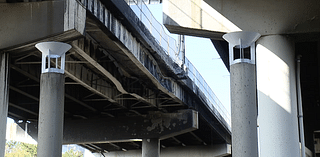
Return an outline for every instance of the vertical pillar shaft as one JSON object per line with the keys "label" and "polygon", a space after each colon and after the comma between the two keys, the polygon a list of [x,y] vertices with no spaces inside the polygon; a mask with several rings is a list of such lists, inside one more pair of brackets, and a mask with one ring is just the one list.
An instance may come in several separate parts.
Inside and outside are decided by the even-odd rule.
{"label": "vertical pillar shaft", "polygon": [[[258,146],[257,123],[256,86],[255,53],[255,42],[260,36],[260,34],[256,32],[250,32],[242,31],[240,32],[234,32],[223,35],[224,39],[229,42],[230,75],[231,101],[231,109],[232,131],[232,156],[239,157],[258,157]],[[245,48],[250,48],[248,55],[245,55]],[[235,51],[235,49],[239,49],[239,51]]]}
{"label": "vertical pillar shaft", "polygon": [[259,137],[260,143],[260,153],[261,157],[278,156],[300,157],[299,148],[299,136],[298,131],[297,108],[296,88],[295,69],[295,58],[294,43],[285,36],[277,35],[261,37],[257,42],[256,56],[257,60],[257,78],[258,100],[259,126],[260,133]]}
{"label": "vertical pillar shaft", "polygon": [[242,63],[237,63],[230,66],[230,77],[231,85],[230,83],[231,91],[231,102],[232,134],[232,156],[239,157],[258,157],[257,134],[257,118],[256,95],[256,87],[255,66],[254,64]]}
{"label": "vertical pillar shaft", "polygon": [[143,139],[142,142],[142,157],[160,157],[160,140],[158,138],[154,138],[152,139]]}
{"label": "vertical pillar shaft", "polygon": [[63,126],[64,110],[64,85],[65,81],[64,74],[56,73],[41,73],[40,92],[40,102],[38,132],[38,157],[57,157],[62,155]]}
{"label": "vertical pillar shaft", "polygon": [[9,98],[9,57],[8,53],[0,53],[0,157],[4,157],[5,154],[6,130],[8,110]]}

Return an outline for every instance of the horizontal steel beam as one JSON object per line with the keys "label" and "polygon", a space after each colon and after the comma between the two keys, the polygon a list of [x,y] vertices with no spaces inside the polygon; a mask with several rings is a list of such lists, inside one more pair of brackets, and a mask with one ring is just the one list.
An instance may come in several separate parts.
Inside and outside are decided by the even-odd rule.
{"label": "horizontal steel beam", "polygon": [[108,71],[102,66],[93,58],[89,55],[76,44],[76,42],[72,42],[72,50],[70,51],[74,51],[84,58],[84,59],[94,67],[113,83],[113,84],[119,92],[123,94],[127,94],[132,96],[140,101],[142,101],[145,103],[149,104],[149,102],[144,98],[138,95],[139,94],[131,93],[127,92],[123,87],[120,81],[116,78]]}
{"label": "horizontal steel beam", "polygon": [[[10,65],[11,67],[12,68],[18,72],[21,73],[27,77],[37,82],[41,81],[39,80],[41,79],[37,76],[41,76],[39,75],[35,76],[28,72],[28,71],[21,69],[17,66],[13,65]],[[94,112],[97,111],[96,109],[79,100],[78,99],[73,97],[67,93],[65,94],[68,99],[70,99],[83,106]],[[28,97],[34,100],[39,101],[39,98],[38,98],[19,89],[12,86],[10,86],[10,89],[15,91]],[[83,84],[85,83],[78,81]],[[75,76],[74,76],[75,78],[77,77]],[[31,70],[33,69],[28,69]],[[68,75],[71,76],[73,75]],[[95,90],[90,90],[93,91]],[[88,84],[87,86],[89,86]],[[101,95],[103,95],[102,93]]]}

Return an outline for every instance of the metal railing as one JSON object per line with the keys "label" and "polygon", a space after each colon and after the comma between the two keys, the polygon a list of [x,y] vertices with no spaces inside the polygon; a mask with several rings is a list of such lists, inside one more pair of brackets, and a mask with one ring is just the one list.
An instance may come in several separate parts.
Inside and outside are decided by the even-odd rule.
{"label": "metal railing", "polygon": [[[176,43],[176,40],[165,33],[165,28],[156,20],[147,6],[142,0],[126,0],[130,7],[144,24],[148,29],[150,33],[154,36],[157,42],[163,49],[177,64],[182,65],[182,59],[183,55],[180,52],[179,48]],[[215,113],[221,121],[225,121],[228,125],[228,129],[231,130],[231,117],[229,113],[228,113],[226,109],[216,96],[212,90],[201,75],[194,66],[188,59],[185,59],[185,65],[187,68],[187,73],[189,77],[203,93],[206,97],[201,99],[209,104],[209,106],[213,112],[219,112]],[[216,110],[212,109],[215,108]]]}
{"label": "metal railing", "polygon": [[127,2],[130,6],[130,7],[144,24],[145,26],[154,37],[159,45],[161,46],[166,53],[168,55],[177,63],[180,65],[182,64],[182,56],[180,52],[179,54],[179,49],[178,47],[175,39],[165,33],[165,30],[163,26],[156,20],[143,0],[130,0]]}
{"label": "metal railing", "polygon": [[[225,121],[228,125],[229,130],[231,130],[231,116],[230,114],[223,105],[218,98],[214,93],[203,77],[201,75],[190,61],[186,58],[185,62],[188,72],[187,71],[188,76],[203,93],[205,96],[205,98],[201,98],[210,105],[209,106],[212,110],[213,111],[218,111],[218,114],[216,112],[216,115],[221,115],[223,117],[218,117],[220,120]],[[217,110],[213,110],[213,106],[215,109]]]}

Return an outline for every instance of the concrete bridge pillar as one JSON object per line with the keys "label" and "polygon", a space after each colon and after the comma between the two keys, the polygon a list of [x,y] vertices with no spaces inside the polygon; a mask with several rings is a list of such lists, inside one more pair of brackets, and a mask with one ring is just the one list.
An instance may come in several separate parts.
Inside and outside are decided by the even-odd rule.
{"label": "concrete bridge pillar", "polygon": [[45,73],[41,75],[40,92],[39,116],[38,131],[38,157],[56,157],[61,156],[62,152],[63,127],[64,107],[64,85],[65,79],[63,74],[53,73]]}
{"label": "concrete bridge pillar", "polygon": [[296,157],[300,156],[299,151],[299,137],[298,130],[297,107],[296,89],[295,66],[295,51],[294,42],[285,36],[279,35],[262,36],[257,42],[256,56],[257,60],[257,77],[258,107],[259,127],[260,155],[261,157],[274,156],[285,156]]}
{"label": "concrete bridge pillar", "polygon": [[160,140],[157,138],[152,138],[150,139],[143,139],[142,142],[142,157],[160,157]]}
{"label": "concrete bridge pillar", "polygon": [[230,70],[231,105],[232,131],[232,156],[237,157],[258,157],[258,150],[257,127],[257,111],[256,90],[256,86],[255,45],[255,41],[260,37],[260,33],[250,32],[235,32],[229,33],[222,37],[229,42]]}
{"label": "concrete bridge pillar", "polygon": [[0,157],[4,157],[5,153],[6,132],[7,117],[8,113],[9,95],[9,54],[7,53],[0,53]]}
{"label": "concrete bridge pillar", "polygon": [[[35,45],[42,53],[42,72],[40,82],[40,95],[39,110],[38,133],[38,144],[37,157],[58,157],[62,155],[63,130],[64,112],[64,91],[65,77],[64,73],[65,53],[67,51],[72,47],[67,44],[56,42],[46,42]],[[51,64],[55,62],[55,66]]]}

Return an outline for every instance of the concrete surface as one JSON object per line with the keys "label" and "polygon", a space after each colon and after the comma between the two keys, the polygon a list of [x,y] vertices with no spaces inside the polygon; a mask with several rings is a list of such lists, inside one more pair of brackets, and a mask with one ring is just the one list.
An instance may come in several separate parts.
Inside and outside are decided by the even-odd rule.
{"label": "concrete surface", "polygon": [[231,104],[232,142],[232,155],[236,157],[258,157],[257,128],[257,110],[256,87],[255,64],[243,63],[237,63],[232,65],[231,64],[230,73],[231,100]]}
{"label": "concrete surface", "polygon": [[295,54],[293,42],[288,37],[279,35],[273,35],[271,36],[261,37],[257,42],[257,59],[257,80],[258,102],[259,124],[260,131],[259,135],[260,149],[260,153],[261,157],[272,156],[285,156],[296,157],[300,156],[299,147],[298,121],[297,116],[296,80],[295,77]]}

